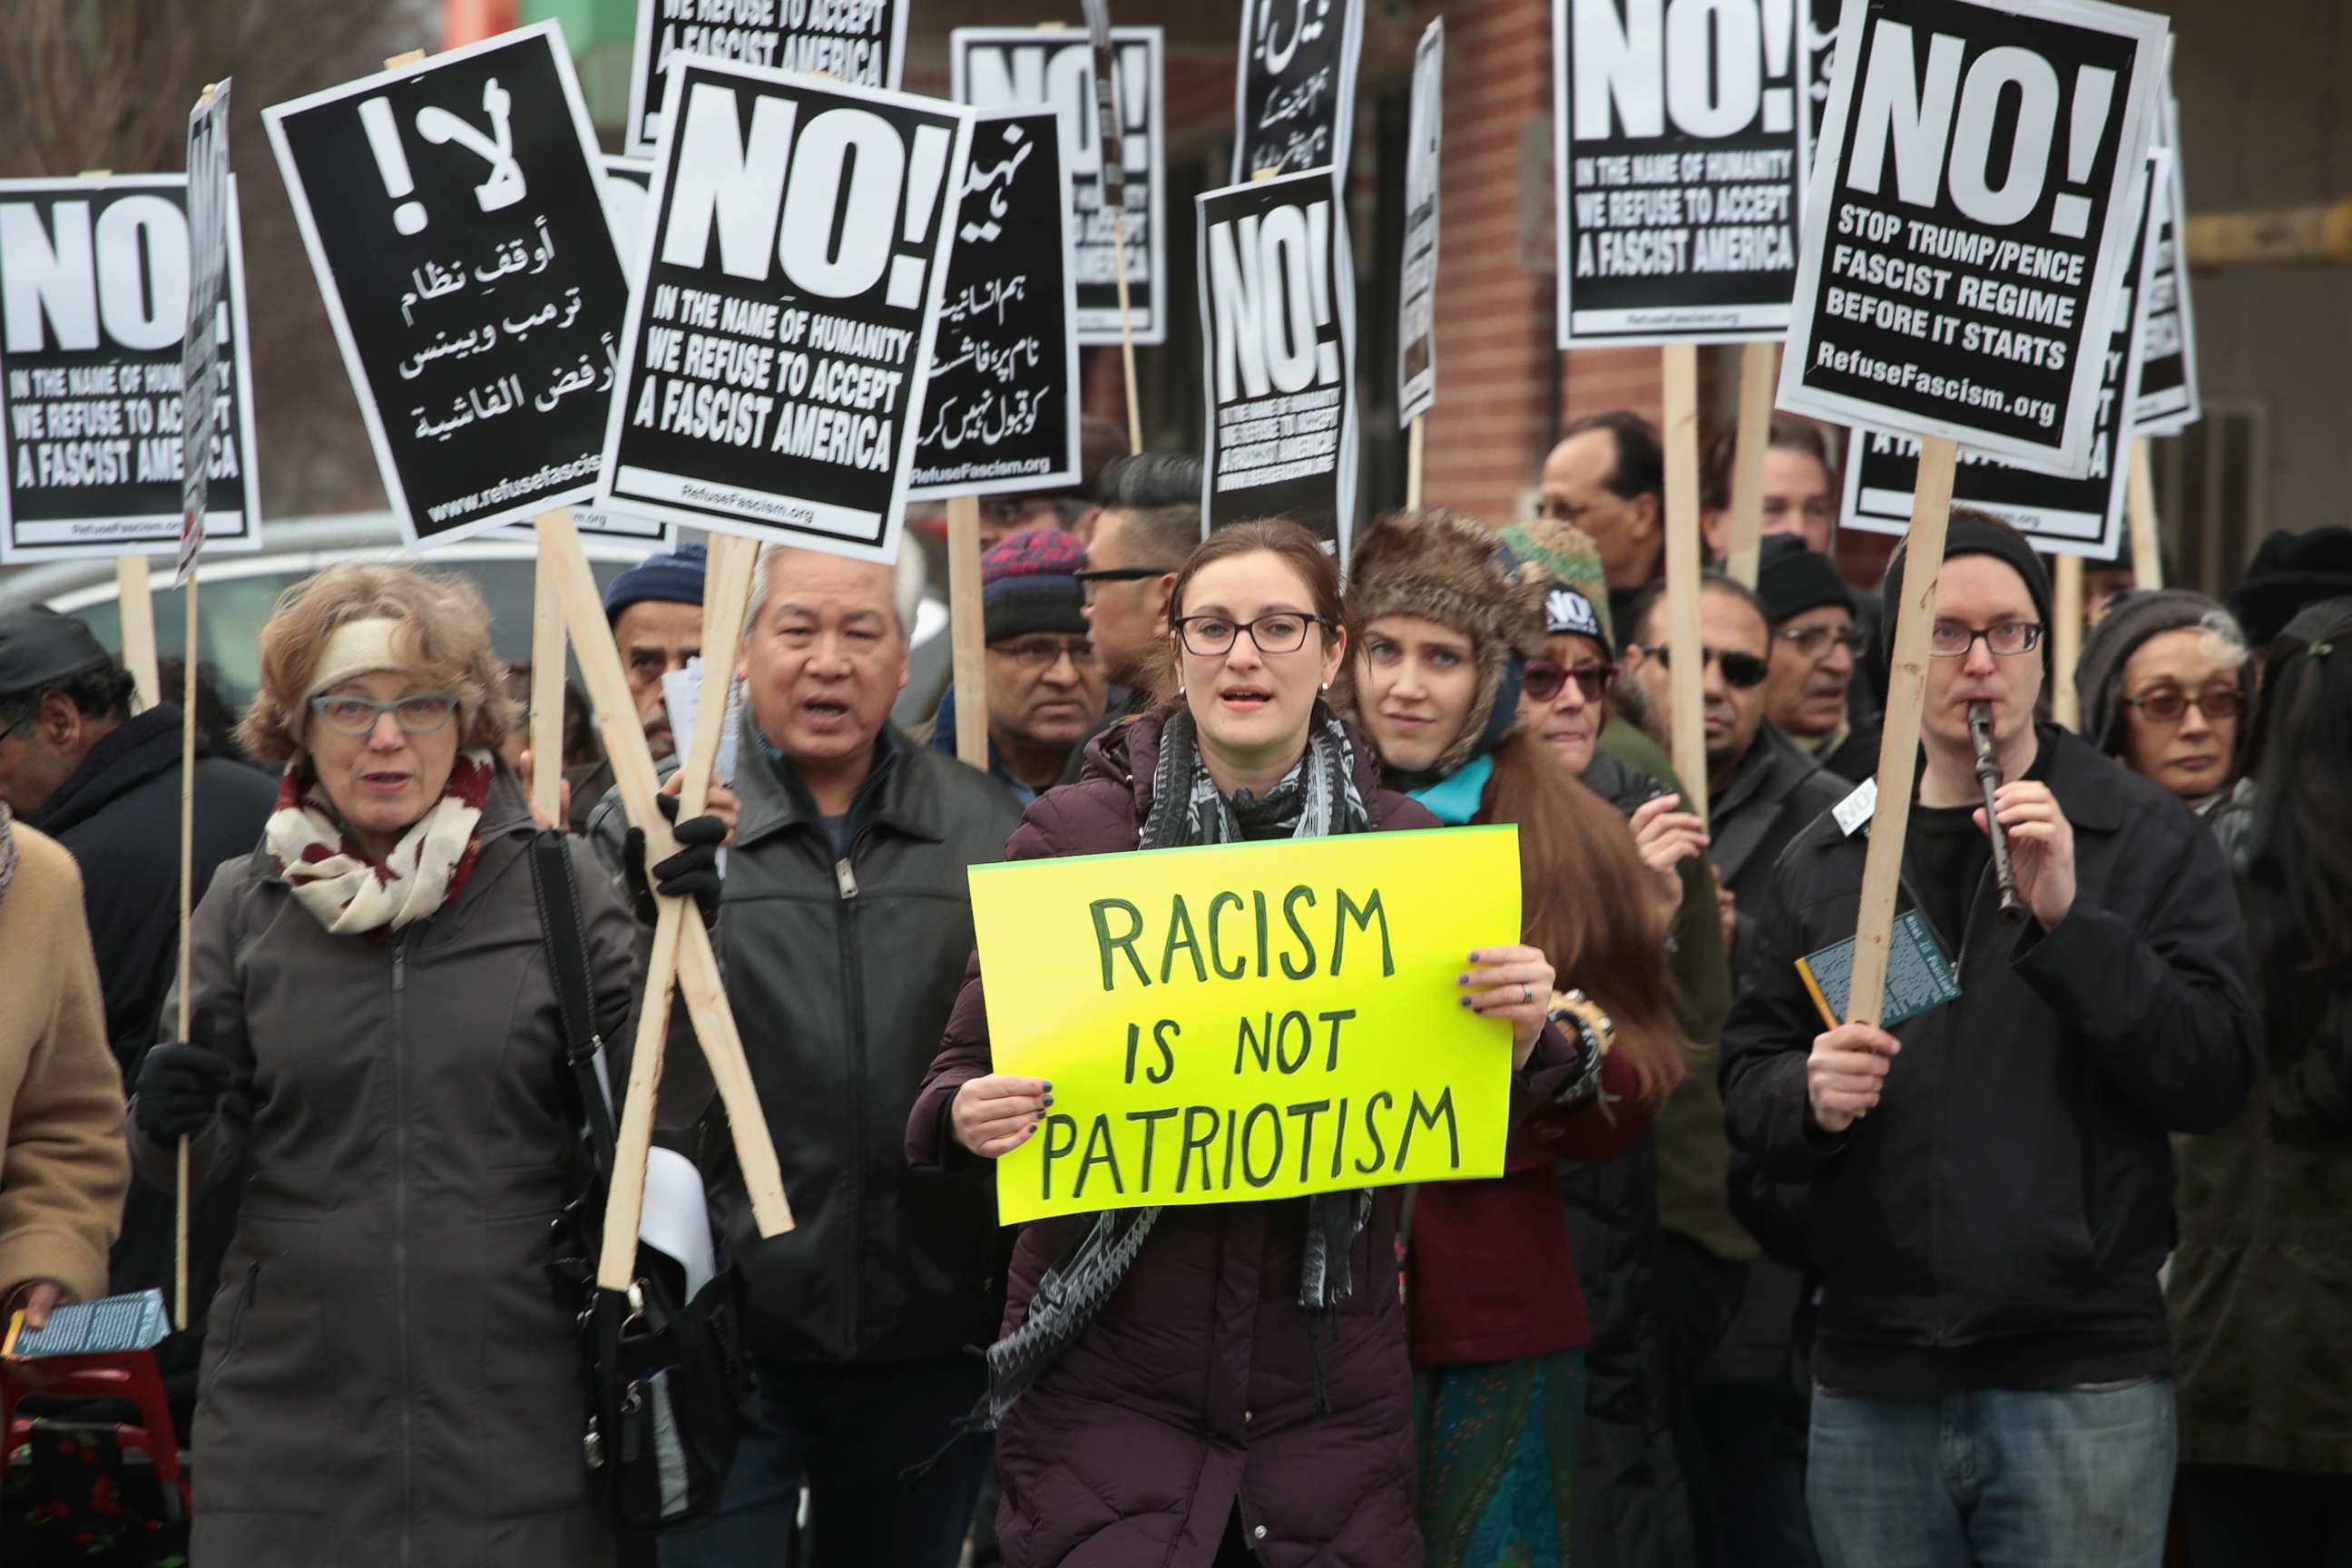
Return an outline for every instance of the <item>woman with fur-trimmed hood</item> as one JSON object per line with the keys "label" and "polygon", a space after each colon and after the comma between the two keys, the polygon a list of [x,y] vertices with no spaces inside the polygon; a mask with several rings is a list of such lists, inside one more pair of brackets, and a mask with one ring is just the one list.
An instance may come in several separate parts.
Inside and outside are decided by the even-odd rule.
{"label": "woman with fur-trimmed hood", "polygon": [[1586,1327],[1556,1171],[1561,1160],[1604,1163],[1636,1140],[1683,1071],[1668,1002],[1662,928],[1652,878],[1618,812],[1585,789],[1518,721],[1521,692],[1568,678],[1546,655],[1545,574],[1522,562],[1480,522],[1441,511],[1409,511],[1382,518],[1359,541],[1350,568],[1349,610],[1364,631],[1338,695],[1378,751],[1384,778],[1451,825],[1514,823],[1519,828],[1526,941],[1546,953],[1560,978],[1553,1015],[1585,1058],[1565,1092],[1541,1102],[1522,1095],[1501,1178],[1419,1187],[1409,1213],[1404,1269],[1421,1468],[1419,1510],[1431,1567],[1507,1560],[1566,1561],[1570,1557]]}

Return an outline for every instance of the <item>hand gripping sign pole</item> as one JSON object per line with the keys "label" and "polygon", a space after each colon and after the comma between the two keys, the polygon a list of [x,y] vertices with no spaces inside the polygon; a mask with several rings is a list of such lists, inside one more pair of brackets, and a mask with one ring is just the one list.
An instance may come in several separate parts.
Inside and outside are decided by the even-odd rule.
{"label": "hand gripping sign pole", "polygon": [[1701,556],[1699,525],[1696,348],[1690,342],[1675,342],[1662,347],[1665,463],[1666,594],[1669,614],[1669,677],[1673,715],[1671,758],[1693,810],[1705,818],[1708,801],[1702,685],[1705,654],[1699,625]]}
{"label": "hand gripping sign pole", "polygon": [[[727,1113],[760,1235],[782,1235],[793,1223],[773,1148],[720,981],[708,930],[677,898],[663,898],[646,984],[606,1208],[599,1283],[624,1290],[632,1278],[656,1100],[667,1038],[672,987],[682,994]],[[635,709],[569,511],[558,509],[537,518],[541,571],[554,576],[592,701],[603,725],[629,822],[646,834],[648,864],[674,853],[674,841],[656,805],[656,773],[640,727],[622,720]],[[746,538],[713,534],[705,601],[705,681],[692,742],[683,764],[680,818],[702,813],[719,740],[757,547]]]}
{"label": "hand gripping sign pole", "polygon": [[1778,345],[1770,342],[1744,342],[1741,352],[1738,421],[1730,497],[1730,523],[1726,563],[1727,574],[1745,586],[1755,587],[1759,571],[1764,462],[1769,444],[1769,427],[1779,372]]}
{"label": "hand gripping sign pole", "polygon": [[1893,664],[1861,897],[1846,1022],[1880,1023],[1891,935],[1913,792],[1924,700],[1926,667],[1957,464],[1957,446],[1950,440],[1928,435],[1921,442],[1912,522],[1906,539],[1902,603],[1885,607],[1895,622]]}

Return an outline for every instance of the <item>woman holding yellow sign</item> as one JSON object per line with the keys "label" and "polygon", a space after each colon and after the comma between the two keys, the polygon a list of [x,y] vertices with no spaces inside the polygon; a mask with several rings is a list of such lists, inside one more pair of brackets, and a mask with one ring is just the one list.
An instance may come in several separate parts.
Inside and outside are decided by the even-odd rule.
{"label": "woman holding yellow sign", "polygon": [[[1413,1513],[1411,1385],[1402,1309],[1391,1284],[1396,1206],[1389,1195],[1360,1189],[1274,1201],[1133,1209],[1037,1221],[1021,1231],[1012,1268],[1005,1336],[992,1351],[987,1422],[999,1426],[1000,1542],[1012,1568],[1041,1568],[1074,1558],[1209,1568],[1213,1564],[1419,1563],[1423,1554]],[[1351,646],[1335,567],[1308,533],[1288,521],[1228,526],[1194,552],[1172,585],[1166,689],[1175,698],[1096,739],[1082,780],[1034,802],[1007,851],[1016,859],[1436,826],[1427,811],[1381,785],[1370,748],[1321,700]],[[909,1122],[908,1152],[918,1168],[1008,1153],[1034,1136],[1054,1092],[1043,1080],[992,1074],[982,983],[975,968]],[[1532,947],[1482,950],[1459,979],[1464,1005],[1512,1024],[1515,1063],[1525,1065],[1547,1037],[1553,969]]]}
{"label": "woman holding yellow sign", "polygon": [[1589,1336],[1557,1174],[1559,1162],[1605,1163],[1632,1144],[1683,1074],[1652,878],[1617,811],[1577,784],[1544,743],[1519,723],[1521,691],[1572,678],[1545,659],[1548,574],[1522,564],[1482,523],[1438,510],[1384,516],[1360,540],[1351,563],[1349,608],[1361,629],[1340,693],[1379,753],[1383,776],[1451,826],[1510,823],[1518,826],[1525,930],[1567,978],[1593,987],[1547,999],[1574,1062],[1548,1096],[1523,1096],[1499,1179],[1425,1184],[1413,1190],[1406,1229],[1405,1281],[1421,1468],[1418,1510],[1431,1567],[1570,1558],[1584,1392],[1582,1348]]}

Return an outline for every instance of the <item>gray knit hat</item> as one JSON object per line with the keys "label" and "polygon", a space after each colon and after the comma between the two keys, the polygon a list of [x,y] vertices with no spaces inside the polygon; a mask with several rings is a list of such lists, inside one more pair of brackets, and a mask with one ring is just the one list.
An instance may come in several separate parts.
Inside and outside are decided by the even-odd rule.
{"label": "gray knit hat", "polygon": [[[2075,675],[2083,737],[2110,755],[2121,754],[2124,733],[2123,673],[2132,656],[2151,638],[2170,631],[2210,625],[2242,641],[2237,624],[2219,602],[2201,594],[2178,589],[2130,590],[2116,595],[2105,615],[2087,636],[2077,660]],[[2240,666],[2238,678],[2242,691],[2251,679],[2251,658]]]}

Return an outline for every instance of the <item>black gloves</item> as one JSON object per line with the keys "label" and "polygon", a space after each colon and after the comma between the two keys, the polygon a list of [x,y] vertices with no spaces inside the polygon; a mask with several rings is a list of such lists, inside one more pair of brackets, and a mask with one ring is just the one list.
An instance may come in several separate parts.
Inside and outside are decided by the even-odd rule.
{"label": "black gloves", "polygon": [[[730,829],[717,816],[706,815],[677,822],[672,830],[679,847],[678,852],[653,867],[649,879],[645,867],[646,837],[641,828],[630,827],[625,841],[625,867],[640,920],[651,924],[657,915],[653,894],[695,898],[707,928],[718,919],[720,886],[718,860],[719,847]],[[657,797],[659,810],[675,820],[678,796],[666,794]]]}
{"label": "black gloves", "polygon": [[234,1079],[234,1070],[224,1058],[205,1048],[185,1041],[154,1045],[146,1054],[136,1081],[133,1110],[136,1123],[144,1133],[160,1143],[201,1131],[212,1120],[222,1094]]}

